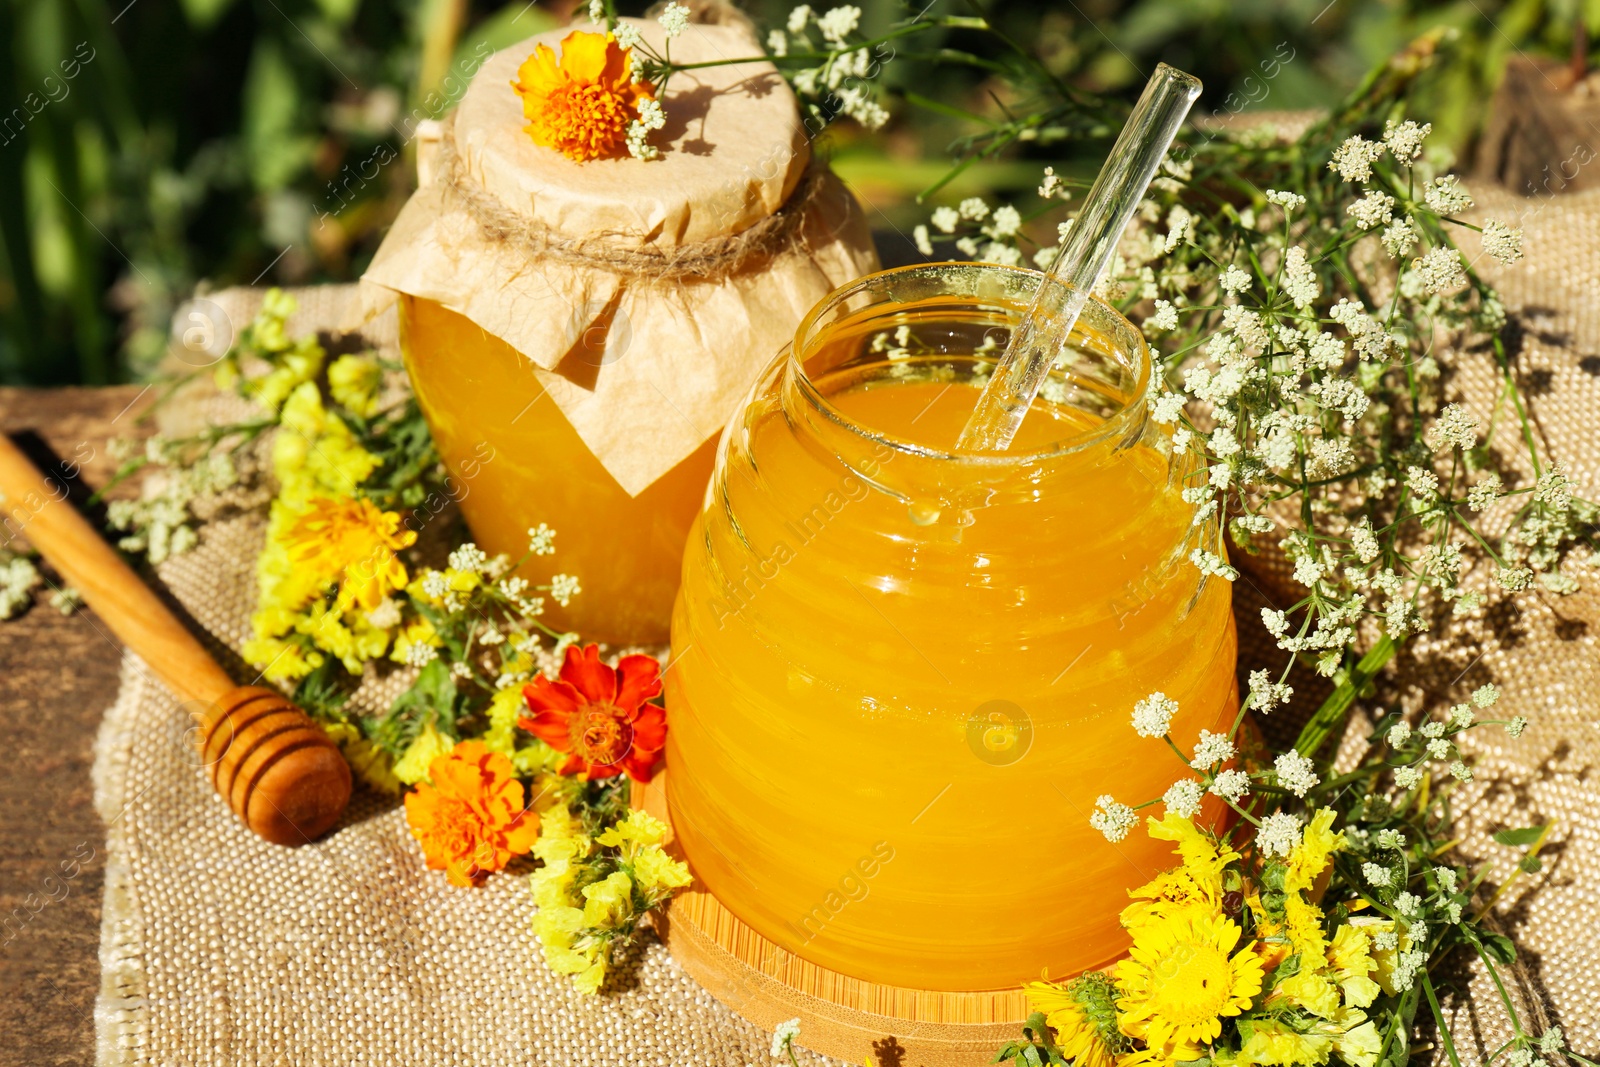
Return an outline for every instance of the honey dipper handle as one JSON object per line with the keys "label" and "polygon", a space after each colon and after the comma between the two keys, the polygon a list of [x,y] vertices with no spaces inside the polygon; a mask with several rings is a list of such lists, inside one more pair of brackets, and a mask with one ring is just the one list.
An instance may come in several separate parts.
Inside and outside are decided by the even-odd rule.
{"label": "honey dipper handle", "polygon": [[5,543],[21,534],[54,566],[125,644],[139,654],[180,697],[211,705],[236,686],[227,673],[68,500],[65,486],[51,483],[8,437],[0,433],[0,515],[4,522]]}

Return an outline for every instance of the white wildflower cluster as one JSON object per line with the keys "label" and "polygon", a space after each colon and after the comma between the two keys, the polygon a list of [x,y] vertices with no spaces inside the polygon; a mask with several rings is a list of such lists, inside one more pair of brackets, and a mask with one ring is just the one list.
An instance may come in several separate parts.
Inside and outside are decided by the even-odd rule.
{"label": "white wildflower cluster", "polygon": [[[801,52],[819,52],[827,54],[821,66],[799,70],[791,76],[793,88],[806,106],[812,118],[824,123],[841,114],[850,117],[868,129],[879,129],[890,117],[869,86],[883,69],[872,47],[852,40],[861,23],[861,8],[847,4],[819,14],[807,4],[792,9],[783,28],[770,31],[766,44],[769,53],[779,57]],[[810,34],[813,28],[821,35],[820,45]]]}
{"label": "white wildflower cluster", "polygon": [[0,619],[12,619],[32,603],[33,592],[44,584],[43,579],[33,562],[28,558],[0,551]]}
{"label": "white wildflower cluster", "polygon": [[235,486],[241,478],[228,449],[212,449],[192,462],[187,462],[184,446],[155,437],[146,440],[144,461],[157,470],[145,481],[139,499],[112,500],[107,506],[108,526],[127,535],[118,540],[118,547],[128,552],[142,554],[154,565],[186,552],[198,544],[193,506]]}
{"label": "white wildflower cluster", "polygon": [[1368,230],[1389,224],[1393,218],[1394,198],[1385,193],[1375,190],[1369,190],[1362,198],[1349,204],[1346,211],[1361,229]]}
{"label": "white wildflower cluster", "polygon": [[1090,817],[1090,825],[1100,832],[1110,841],[1114,843],[1122,841],[1137,823],[1137,817],[1133,807],[1117,802],[1111,795],[1102,795],[1097,799],[1095,812]]}
{"label": "white wildflower cluster", "polygon": [[798,1037],[800,1030],[800,1018],[794,1018],[778,1024],[773,1034],[770,1052],[771,1056],[776,1059],[785,1057],[793,1043]]}
{"label": "white wildflower cluster", "polygon": [[1249,794],[1250,778],[1244,771],[1236,769],[1227,769],[1216,775],[1211,784],[1209,791],[1230,803],[1237,804]]}
{"label": "white wildflower cluster", "polygon": [[1394,220],[1387,225],[1382,235],[1383,246],[1391,258],[1401,258],[1409,254],[1418,242],[1420,235],[1413,222],[1408,218],[1403,217]]}
{"label": "white wildflower cluster", "polygon": [[529,528],[527,532],[529,540],[529,554],[536,556],[550,555],[554,553],[556,532],[544,523],[540,523],[537,527]]}
{"label": "white wildflower cluster", "polygon": [[1266,856],[1286,857],[1300,844],[1302,836],[1302,825],[1300,819],[1292,814],[1277,811],[1264,817],[1256,834],[1255,841],[1256,847]]}
{"label": "white wildflower cluster", "polygon": [[1190,765],[1197,770],[1206,771],[1220,763],[1226,762],[1235,756],[1235,747],[1227,735],[1215,733],[1202,729],[1194,751],[1194,757]]}
{"label": "white wildflower cluster", "polygon": [[1167,811],[1180,817],[1191,818],[1200,811],[1205,789],[1203,783],[1191,778],[1185,778],[1174,783],[1163,796],[1163,802]]}
{"label": "white wildflower cluster", "polygon": [[1162,299],[1157,299],[1154,303],[1154,312],[1143,321],[1142,328],[1147,335],[1175,330],[1180,326],[1176,307],[1169,301]]}
{"label": "white wildflower cluster", "polygon": [[1442,452],[1452,447],[1469,450],[1477,444],[1478,421],[1475,417],[1458,403],[1451,403],[1440,411],[1433,425],[1425,434],[1425,441],[1434,452]]}
{"label": "white wildflower cluster", "polygon": [[1295,751],[1291,750],[1278,756],[1275,761],[1275,768],[1280,785],[1298,797],[1304,797],[1306,793],[1320,782],[1320,777],[1314,772],[1315,764],[1311,759]]}
{"label": "white wildflower cluster", "polygon": [[1382,143],[1369,141],[1356,134],[1345,140],[1335,151],[1329,163],[1329,168],[1337,173],[1344,181],[1364,183],[1372,179],[1372,165],[1383,156],[1385,149]]}
{"label": "white wildflower cluster", "polygon": [[549,589],[550,595],[561,607],[567,607],[573,597],[577,596],[582,591],[578,577],[566,574],[557,574],[552,577]]}
{"label": "white wildflower cluster", "polygon": [[1454,292],[1467,282],[1461,255],[1456,249],[1445,246],[1437,246],[1412,262],[1411,267],[1416,280],[1422,291],[1430,295],[1440,295]]}
{"label": "white wildflower cluster", "polygon": [[1307,311],[1320,295],[1321,289],[1315,272],[1308,264],[1307,252],[1303,246],[1296,245],[1286,252],[1283,276],[1283,290],[1298,310]]}
{"label": "white wildflower cluster", "polygon": [[1386,125],[1384,143],[1396,161],[1405,166],[1409,166],[1421,156],[1425,140],[1433,128],[1431,123],[1419,124],[1413,120],[1398,121],[1390,119]]}
{"label": "white wildflower cluster", "polygon": [[671,0],[659,14],[657,21],[664,31],[668,42],[680,36],[688,28],[690,17],[690,11],[688,7]]}
{"label": "white wildflower cluster", "polygon": [[1455,175],[1444,175],[1434,179],[1425,186],[1424,201],[1427,208],[1440,216],[1449,216],[1473,206],[1473,200],[1460,185]]}
{"label": "white wildflower cluster", "polygon": [[1056,173],[1053,167],[1047,166],[1044,170],[1044,176],[1037,190],[1039,197],[1045,200],[1057,200],[1066,201],[1071,199],[1071,193]]}
{"label": "white wildflower cluster", "polygon": [[630,123],[627,135],[627,147],[629,154],[635,158],[646,161],[654,160],[660,157],[659,149],[647,143],[651,133],[664,127],[666,121],[663,107],[658,101],[648,98],[640,101],[638,108],[639,117]]}
{"label": "white wildflower cluster", "polygon": [[1158,690],[1135,704],[1132,719],[1132,724],[1135,731],[1141,737],[1162,737],[1168,732],[1172,718],[1180,708],[1177,702]]}
{"label": "white wildflower cluster", "polygon": [[1265,192],[1264,196],[1267,202],[1279,206],[1288,214],[1302,209],[1306,203],[1306,199],[1303,195],[1288,191],[1270,189]]}
{"label": "white wildflower cluster", "polygon": [[1490,219],[1485,222],[1481,234],[1482,246],[1485,253],[1502,263],[1508,265],[1514,264],[1523,254],[1522,249],[1523,231],[1510,229],[1506,224],[1498,220]]}
{"label": "white wildflower cluster", "polygon": [[1266,670],[1255,670],[1250,673],[1248,702],[1251,707],[1263,713],[1270,712],[1273,708],[1287,704],[1293,694],[1293,689],[1282,682],[1273,680]]}

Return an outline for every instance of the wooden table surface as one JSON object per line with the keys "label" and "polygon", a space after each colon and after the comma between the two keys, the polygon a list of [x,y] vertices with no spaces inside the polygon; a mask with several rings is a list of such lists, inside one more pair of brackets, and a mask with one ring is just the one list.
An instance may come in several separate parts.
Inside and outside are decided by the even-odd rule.
{"label": "wooden table surface", "polygon": [[[93,1011],[99,984],[99,927],[104,868],[105,828],[94,807],[90,777],[94,740],[103,714],[117,694],[121,646],[86,608],[64,617],[41,600],[23,616],[0,623],[0,735],[5,741],[7,764],[0,776],[0,1035],[0,1065],[92,1064],[95,1058]],[[135,386],[91,389],[26,390],[0,387],[0,430],[16,436],[36,458],[39,443],[62,459],[77,459],[89,492],[104,485],[116,464],[106,448],[110,436],[142,436],[146,430],[136,419],[154,395]]]}

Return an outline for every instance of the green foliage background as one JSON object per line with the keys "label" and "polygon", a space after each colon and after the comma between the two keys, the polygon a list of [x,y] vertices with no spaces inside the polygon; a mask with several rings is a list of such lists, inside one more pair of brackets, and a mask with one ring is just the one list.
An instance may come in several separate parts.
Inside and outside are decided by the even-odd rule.
{"label": "green foliage background", "polygon": [[[412,186],[410,139],[417,120],[446,111],[483,54],[568,20],[569,0],[46,0],[0,1],[0,383],[102,383],[148,376],[163,353],[171,311],[200,284],[301,284],[357,277]],[[1369,67],[1422,31],[1442,24],[1461,30],[1462,40],[1426,114],[1459,152],[1467,152],[1507,55],[1517,49],[1566,57],[1579,24],[1600,38],[1600,0],[992,0],[933,0],[951,14],[980,14],[1043,57],[1052,75],[1099,93],[1134,93],[1158,59],[1201,75],[1208,87],[1200,112],[1324,107],[1353,85]],[[875,136],[843,124],[828,134],[828,150],[886,231],[907,230],[924,212],[914,198],[949,168],[948,145],[981,127],[975,118],[1028,107],[993,70],[933,66],[941,44],[992,50],[990,40],[919,39],[885,68],[896,120]],[[939,203],[975,193],[1026,196],[1043,160],[1092,169],[1104,145],[1053,144],[983,161],[937,193]],[[866,30],[880,29],[919,11],[892,0],[858,0]],[[783,0],[752,0],[745,7],[762,28],[780,23],[790,6]],[[1261,64],[1286,44],[1295,54],[1270,80],[1260,78]]]}

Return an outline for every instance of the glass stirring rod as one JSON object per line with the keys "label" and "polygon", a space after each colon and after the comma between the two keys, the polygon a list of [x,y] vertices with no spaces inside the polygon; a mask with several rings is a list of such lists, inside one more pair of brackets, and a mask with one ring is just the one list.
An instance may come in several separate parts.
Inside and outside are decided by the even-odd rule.
{"label": "glass stirring rod", "polygon": [[[1040,287],[1026,318],[1018,325],[957,442],[957,449],[998,451],[1008,447],[1100,277],[1106,269],[1123,232],[1202,87],[1199,79],[1162,63],[1150,79],[1087,196],[1083,210],[1072,225],[1053,266]],[[1065,285],[1064,295],[1051,281]]]}

